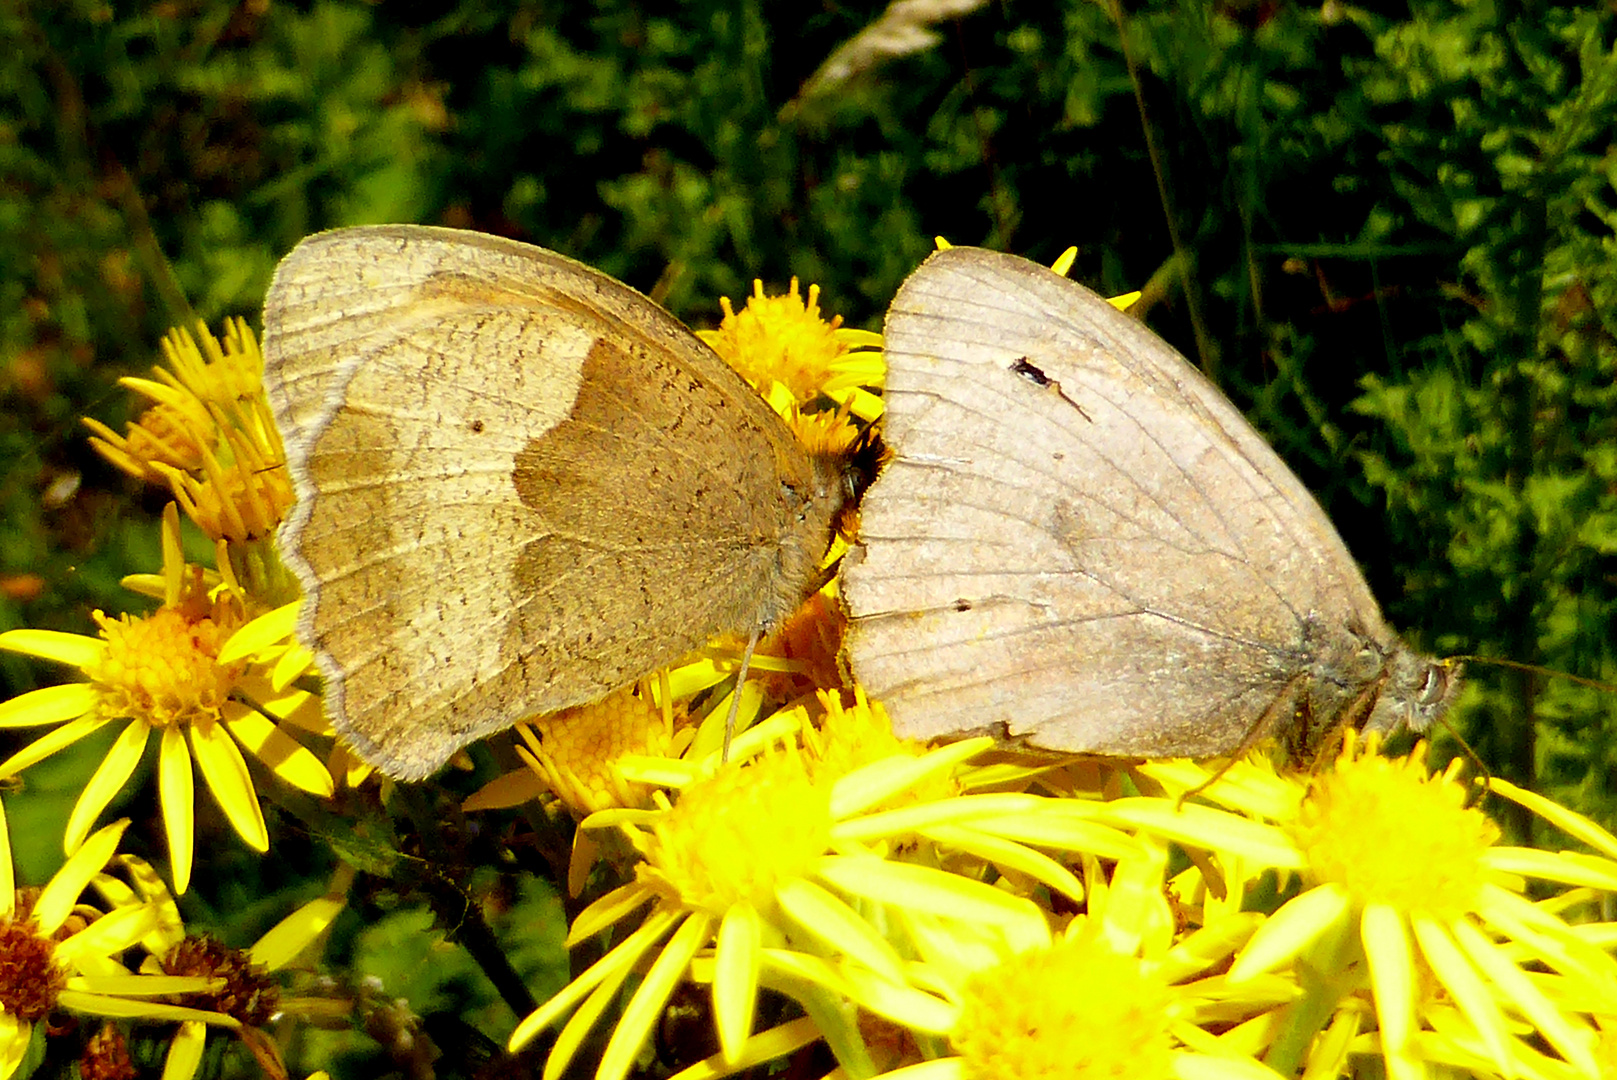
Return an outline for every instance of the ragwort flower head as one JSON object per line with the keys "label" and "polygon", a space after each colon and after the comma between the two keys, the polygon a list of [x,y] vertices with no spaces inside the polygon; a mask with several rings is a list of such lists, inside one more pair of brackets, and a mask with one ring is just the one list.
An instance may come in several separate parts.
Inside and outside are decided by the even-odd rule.
{"label": "ragwort flower head", "polygon": [[93,878],[91,882],[114,911],[143,906],[156,912],[155,924],[139,942],[146,955],[140,969],[143,975],[158,976],[172,984],[171,998],[180,1020],[166,1053],[164,1080],[189,1080],[201,1068],[209,1027],[194,1017],[216,1017],[249,1048],[268,1076],[286,1075],[274,1038],[260,1028],[277,1012],[281,988],[271,977],[321,938],[344,905],[342,897],[352,879],[352,871],[339,870],[333,891],[305,904],[270,929],[247,951],[229,948],[207,936],[188,935],[172,895],[152,866],[134,855],[120,855],[110,870]]}
{"label": "ragwort flower head", "polygon": [[99,638],[32,629],[0,633],[0,647],[76,667],[86,681],[44,688],[0,704],[0,727],[60,725],[0,763],[0,777],[11,776],[110,723],[128,720],[111,750],[87,783],[69,819],[63,846],[74,852],[107,806],[131,778],[154,734],[159,740],[158,778],[176,890],[186,890],[192,865],[194,808],[193,763],[239,836],[257,851],[268,850],[268,835],[256,791],[240,749],[244,746],[282,779],[314,795],[329,796],[334,788],[329,772],[287,729],[324,730],[317,696],[279,684],[274,674],[287,652],[227,657],[225,649],[247,622],[247,598],[229,579],[210,585],[206,571],[186,565],[180,552],[178,514],[170,503],[163,521],[164,574],[157,584],[164,602],[152,615],[111,618],[96,612]]}
{"label": "ragwort flower head", "polygon": [[794,277],[786,295],[766,296],[761,281],[754,281],[754,292],[740,312],[734,310],[728,297],[720,300],[725,316],[717,330],[698,331],[698,335],[749,382],[790,422],[798,406],[806,406],[821,395],[840,406],[838,411],[867,422],[882,415],[882,398],[877,394],[885,375],[879,334],[842,327],[840,316],[825,320],[820,313],[818,286],[811,285],[805,302]]}
{"label": "ragwort flower head", "polygon": [[1173,1075],[1173,1042],[1170,1031],[1172,997],[1162,980],[1147,973],[1139,958],[1121,954],[1094,934],[1063,939],[1048,948],[1016,956],[974,975],[967,983],[958,1021],[950,1034],[950,1044],[961,1059],[961,1074],[969,1080],[1166,1080]]}
{"label": "ragwort flower head", "polygon": [[[676,788],[674,798],[658,795],[653,811],[616,810],[593,815],[580,828],[619,830],[642,858],[633,881],[596,901],[573,922],[568,942],[580,943],[639,913],[639,928],[517,1027],[510,1044],[516,1049],[571,1012],[549,1055],[546,1076],[560,1075],[631,976],[641,975],[600,1060],[596,1076],[608,1080],[624,1075],[673,990],[682,980],[710,987],[721,1052],[703,1066],[727,1072],[780,1056],[820,1037],[859,1072],[871,1065],[861,1017],[871,1015],[938,1039],[952,1031],[958,1011],[937,993],[961,962],[955,932],[995,943],[990,958],[1024,952],[1050,940],[1047,918],[1030,897],[1048,890],[1078,904],[1085,887],[1060,860],[1033,848],[1103,850],[1111,857],[1140,849],[1085,807],[1017,792],[965,795],[951,776],[991,743],[979,738],[928,751],[860,729],[883,721],[858,693],[851,702],[825,697],[826,712],[857,747],[853,754],[825,753],[823,735],[802,732],[811,714],[802,705],[777,713],[735,738],[728,764],[709,757],[622,764],[629,778],[657,777]],[[754,1033],[758,990],[767,985],[802,1003],[809,1017]],[[905,933],[940,940],[932,955],[947,972],[917,986],[906,959]]]}
{"label": "ragwort flower head", "polygon": [[172,329],[162,344],[168,366],[154,368],[155,379],[125,378],[121,383],[154,402],[121,436],[92,418],[84,420],[94,433],[91,445],[115,465],[134,476],[169,488],[188,516],[212,539],[244,544],[268,540],[294,500],[283,450],[262,386],[263,360],[256,339],[243,320],[227,321],[223,343],[199,324],[197,337],[182,329]]}
{"label": "ragwort flower head", "polygon": [[[1582,819],[1570,830],[1608,854],[1605,858],[1498,846],[1498,831],[1479,806],[1468,805],[1457,762],[1435,775],[1423,765],[1424,745],[1402,758],[1384,759],[1349,733],[1333,770],[1306,782],[1259,774],[1239,764],[1202,791],[1204,798],[1236,806],[1245,816],[1188,803],[1181,813],[1155,813],[1140,800],[1119,800],[1107,810],[1193,849],[1211,852],[1202,862],[1225,869],[1230,896],[1259,888],[1265,870],[1298,874],[1305,887],[1261,923],[1228,973],[1233,986],[1268,972],[1296,979],[1303,996],[1278,1017],[1265,1060],[1283,1073],[1342,1069],[1353,1055],[1378,1054],[1390,1076],[1422,1076],[1434,1063],[1484,1075],[1596,1075],[1597,1019],[1617,993],[1617,961],[1561,912],[1576,910],[1575,893],[1537,904],[1522,895],[1527,877],[1565,886],[1617,890],[1617,840]],[[1140,771],[1195,788],[1188,762],[1143,767]],[[1542,800],[1532,808],[1565,828],[1575,816]]]}
{"label": "ragwort flower head", "polygon": [[685,790],[675,805],[655,820],[645,847],[645,862],[637,867],[637,879],[670,901],[720,917],[739,902],[767,912],[773,908],[776,889],[784,882],[811,874],[813,861],[828,850],[831,826],[829,791],[812,783],[800,753],[786,751],[765,754],[741,768],[725,769]]}
{"label": "ragwort flower head", "polygon": [[540,717],[517,729],[523,741],[517,753],[535,774],[577,817],[614,807],[637,807],[649,804],[650,788],[625,781],[616,763],[627,755],[663,756],[671,752],[673,733],[672,716],[657,705],[648,689],[630,685],[596,702]]}
{"label": "ragwort flower head", "polygon": [[161,995],[203,992],[214,985],[211,979],[130,973],[119,961],[124,953],[144,946],[170,919],[162,904],[130,896],[105,912],[81,899],[83,893],[113,856],[129,821],[118,821],[90,835],[41,890],[17,889],[5,814],[0,807],[0,1080],[6,1080],[16,1071],[29,1044],[34,1026],[59,1011],[91,1016],[176,1020],[230,1026],[236,1021],[219,1013],[163,1003]]}
{"label": "ragwort flower head", "polygon": [[1488,876],[1485,853],[1500,837],[1499,828],[1476,807],[1467,805],[1467,790],[1446,775],[1431,775],[1423,763],[1412,756],[1394,759],[1366,753],[1316,777],[1290,831],[1307,861],[1309,877],[1315,884],[1338,884],[1358,907],[1382,903],[1404,912],[1425,912],[1442,920],[1456,919],[1476,906]]}

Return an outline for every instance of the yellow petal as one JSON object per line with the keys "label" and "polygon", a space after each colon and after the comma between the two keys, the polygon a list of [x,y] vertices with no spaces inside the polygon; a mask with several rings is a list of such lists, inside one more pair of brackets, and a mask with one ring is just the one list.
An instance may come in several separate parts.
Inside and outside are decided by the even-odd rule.
{"label": "yellow petal", "polygon": [[131,948],[159,924],[158,911],[150,905],[142,905],[121,908],[98,918],[56,946],[55,955],[60,962],[71,967],[80,963],[83,958],[108,956]]}
{"label": "yellow petal", "polygon": [[728,1062],[737,1062],[751,1033],[755,1018],[757,997],[759,952],[762,940],[761,920],[755,908],[749,903],[738,903],[725,912],[715,943],[714,966],[712,989],[713,1010],[723,1058]]}
{"label": "yellow petal", "polygon": [[193,754],[207,786],[233,826],[244,841],[257,852],[267,851],[269,844],[266,826],[251,777],[240,752],[221,723],[193,723],[190,728]]}
{"label": "yellow petal", "polygon": [[1114,821],[1150,830],[1156,834],[1189,846],[1241,855],[1265,867],[1294,870],[1302,869],[1307,860],[1288,835],[1278,828],[1197,804],[1176,805],[1173,801],[1159,798],[1133,797],[1104,804],[1108,817]]}
{"label": "yellow petal", "polygon": [[108,955],[99,955],[92,951],[83,951],[73,956],[72,967],[82,976],[98,978],[107,977],[128,976],[129,972],[118,959]]}
{"label": "yellow petal", "polygon": [[1314,1046],[1309,1054],[1302,1080],[1332,1080],[1349,1072],[1347,1065],[1351,1044],[1359,1033],[1363,1011],[1358,1009],[1344,1009],[1339,1011],[1327,1030],[1317,1038]]}
{"label": "yellow petal", "polygon": [[1490,789],[1532,811],[1581,841],[1613,858],[1617,858],[1617,837],[1588,818],[1535,793],[1519,787],[1499,777],[1489,779]]}
{"label": "yellow petal", "polygon": [[235,702],[228,702],[224,710],[225,722],[233,736],[282,779],[296,787],[322,798],[329,798],[335,789],[332,777],[319,758],[258,711]]}
{"label": "yellow petal", "polygon": [[1208,921],[1207,925],[1184,935],[1162,956],[1160,970],[1162,981],[1172,984],[1222,963],[1231,955],[1247,945],[1267,920],[1261,912],[1233,912]]}
{"label": "yellow petal", "polygon": [[85,785],[70,815],[64,835],[64,850],[68,855],[77,850],[96,820],[125,785],[139,763],[146,746],[152,728],[145,721],[136,719],[131,721],[119,735],[101,763]]}
{"label": "yellow petal", "polygon": [[301,729],[312,733],[330,735],[332,731],[324,715],[320,696],[305,690],[278,685],[257,672],[249,671],[238,678],[236,685],[242,696],[251,701],[257,708],[278,721],[289,721]]}
{"label": "yellow petal", "polygon": [[10,777],[97,730],[111,719],[92,714],[79,717],[41,736],[0,764],[0,778]]}
{"label": "yellow petal", "polygon": [[82,717],[96,709],[100,699],[98,690],[90,683],[65,683],[28,692],[0,703],[0,728],[26,727],[60,723]]}
{"label": "yellow petal", "polygon": [[625,1008],[601,1057],[596,1073],[597,1080],[623,1080],[634,1063],[679,981],[685,973],[692,957],[711,940],[714,920],[712,916],[702,914],[689,916],[660,952]]}
{"label": "yellow petal", "polygon": [[165,606],[177,606],[183,598],[181,579],[185,562],[179,530],[179,513],[177,504],[171,500],[163,509],[160,533],[162,560],[165,579]]}
{"label": "yellow petal", "polygon": [[1458,947],[1446,928],[1430,917],[1416,914],[1410,918],[1415,939],[1432,970],[1447,989],[1480,1038],[1503,1075],[1510,1076],[1517,1072],[1509,1046],[1510,1038],[1503,1014],[1475,968]]}
{"label": "yellow petal", "polygon": [[806,933],[827,945],[831,955],[841,953],[896,982],[904,982],[904,962],[886,939],[836,895],[814,883],[800,878],[784,880],[776,889],[776,898],[781,907]]}
{"label": "yellow petal", "polygon": [[1486,850],[1482,857],[1489,867],[1502,873],[1533,877],[1575,886],[1584,886],[1610,892],[1617,891],[1617,863],[1610,859],[1579,852],[1562,851],[1553,852],[1521,847],[1496,846]]}
{"label": "yellow petal", "polygon": [[[820,1040],[821,1036],[817,1026],[810,1017],[800,1017],[749,1037],[734,1060],[728,1060],[721,1054],[715,1054],[673,1076],[669,1080],[719,1080],[723,1077],[741,1074],[758,1066],[780,1059]],[[884,1074],[884,1080],[895,1074]]]}
{"label": "yellow petal", "polygon": [[885,400],[860,386],[845,386],[826,388],[827,396],[839,406],[846,407],[853,416],[866,421],[874,421],[883,415],[885,410]]}
{"label": "yellow petal", "polygon": [[343,743],[337,742],[333,746],[328,759],[332,771],[341,776],[345,787],[352,789],[358,788],[374,771],[370,765],[360,759]]}
{"label": "yellow petal", "polygon": [[651,913],[641,925],[608,953],[518,1024],[508,1040],[507,1048],[513,1053],[521,1049],[539,1033],[585,998],[597,986],[614,979],[619,982],[646,951],[654,946],[673,927],[680,916],[677,912],[662,910]]}
{"label": "yellow petal", "polygon": [[1188,759],[1174,759],[1144,763],[1137,767],[1138,771],[1160,782],[1172,791],[1178,793],[1199,789],[1201,796],[1222,806],[1242,812],[1249,816],[1272,820],[1290,820],[1295,814],[1303,788],[1295,782],[1281,777],[1268,768],[1257,764],[1249,757],[1237,760],[1219,773]]}
{"label": "yellow petal", "polygon": [[82,670],[99,662],[105,654],[106,643],[102,638],[41,629],[23,628],[0,633],[0,649],[16,652],[68,665]]}
{"label": "yellow petal", "polygon": [[614,972],[593,989],[563,1027],[548,1051],[540,1080],[562,1080],[574,1058],[592,1033],[606,1010],[617,1002],[629,972],[625,969]]}
{"label": "yellow petal", "polygon": [[[915,832],[938,825],[973,825],[977,819],[1002,819],[1036,815],[1053,805],[1056,801],[1023,792],[965,795],[909,805],[838,821],[832,840],[864,841]],[[850,776],[865,781],[849,786],[876,795],[872,802],[848,797],[840,791],[832,796],[833,816],[857,813],[914,785],[936,771],[937,757],[931,754],[918,758],[886,757],[854,771],[837,781],[839,790]],[[957,761],[950,761],[946,768],[952,768]]]}
{"label": "yellow petal", "polygon": [[546,791],[544,783],[531,769],[519,768],[496,776],[461,802],[461,811],[470,812],[510,808],[540,797]]}
{"label": "yellow petal", "polygon": [[119,386],[144,396],[155,403],[167,405],[188,414],[192,411],[189,407],[192,399],[188,393],[166,383],[136,376],[125,376],[118,380]]}
{"label": "yellow petal", "polygon": [[171,1041],[166,1058],[161,1080],[191,1080],[200,1064],[206,1040],[206,1024],[191,1020],[182,1023],[179,1030]]}
{"label": "yellow petal", "polygon": [[182,733],[178,727],[167,727],[163,732],[159,756],[159,790],[167,845],[176,894],[183,895],[187,890],[193,867],[194,845],[194,781],[191,758]]}
{"label": "yellow petal", "polygon": [[251,947],[249,953],[253,961],[272,971],[289,963],[327,928],[345,906],[342,897],[324,896],[309,902],[282,920]]}
{"label": "yellow petal", "polygon": [[1588,988],[1606,1000],[1617,1000],[1617,969],[1610,955],[1580,939],[1566,923],[1539,908],[1522,896],[1491,884],[1485,884],[1480,891],[1476,912],[1519,947],[1529,950],[1551,968],[1583,981]]}
{"label": "yellow petal", "polygon": [[[183,921],[172,895],[155,869],[143,859],[128,853],[117,857],[113,862],[121,867],[134,885],[133,896],[139,897],[155,906],[160,914],[159,926],[141,943],[150,955],[162,955],[185,937]],[[108,883],[117,880],[105,874],[97,876],[93,883],[104,896],[109,895]],[[139,902],[132,898],[114,902],[121,904]]]}
{"label": "yellow petal", "polygon": [[643,883],[632,882],[610,891],[593,902],[572,921],[565,943],[569,947],[613,925],[656,897]]}
{"label": "yellow petal", "polygon": [[15,916],[15,894],[16,882],[9,831],[9,824],[4,811],[3,803],[0,803],[0,920],[9,921]]}
{"label": "yellow petal", "polygon": [[271,673],[271,684],[278,690],[284,690],[294,681],[314,668],[314,656],[307,648],[294,643],[276,660]]}
{"label": "yellow petal", "polygon": [[1092,901],[1090,905],[1091,922],[1098,919],[1101,932],[1114,950],[1127,955],[1161,956],[1171,947],[1176,925],[1175,914],[1169,905],[1163,887],[1168,856],[1167,844],[1159,842],[1151,845],[1134,857],[1119,862],[1113,872],[1109,887],[1099,905]]}
{"label": "yellow petal", "polygon": [[[994,967],[1003,962],[1006,954],[1003,937],[984,925],[961,924],[900,908],[893,913],[895,930],[901,931],[901,939],[912,943],[923,966],[910,974],[930,989],[943,992],[941,988],[957,984],[972,972]],[[1044,941],[1036,943],[1035,948],[1048,948],[1052,942],[1048,935]]]}
{"label": "yellow petal", "polygon": [[1371,983],[1384,1053],[1390,1068],[1395,1065],[1394,1058],[1406,1050],[1415,1028],[1415,975],[1411,943],[1401,914],[1391,906],[1380,902],[1366,904],[1361,923],[1361,937],[1369,964]]}
{"label": "yellow petal", "polygon": [[121,587],[136,594],[156,600],[160,603],[166,598],[166,579],[162,574],[137,573],[126,575],[121,578],[119,583]]}
{"label": "yellow petal", "polygon": [[832,790],[831,811],[833,818],[840,822],[936,775],[947,774],[957,765],[993,745],[992,740],[984,737],[963,740],[940,747],[918,757],[886,757],[855,770],[838,779]]}
{"label": "yellow petal", "polygon": [[19,1020],[15,1015],[9,1012],[0,1012],[0,1080],[8,1080],[18,1069],[31,1041],[32,1025]]}
{"label": "yellow petal", "polygon": [[1115,861],[1137,856],[1141,850],[1140,841],[1108,824],[1090,819],[1085,803],[1076,799],[1043,799],[1040,812],[1033,814],[1020,813],[1002,816],[988,816],[971,820],[970,825],[974,831],[1041,848],[1088,853]]}
{"label": "yellow petal", "polygon": [[1233,1057],[1191,1053],[1179,1053],[1170,1058],[1173,1074],[1177,1080],[1281,1080],[1280,1073],[1249,1057]]}
{"label": "yellow petal", "polygon": [[1469,923],[1461,921],[1452,926],[1456,941],[1466,954],[1499,988],[1517,1010],[1527,1017],[1559,1052],[1588,1076],[1601,1075],[1601,1071],[1591,1051],[1592,1032],[1574,1027],[1570,1019],[1542,992],[1531,978],[1511,961],[1497,945]]}
{"label": "yellow petal", "polygon": [[227,1015],[183,1007],[114,996],[63,990],[58,999],[60,1006],[72,1011],[110,1017],[155,1019],[160,1020],[196,1020],[233,1029],[240,1028],[240,1022]]}
{"label": "yellow petal", "polygon": [[[1051,857],[1023,844],[985,835],[973,828],[940,826],[920,831],[921,835],[943,847],[964,853],[993,864],[1003,870],[1016,871],[1079,903],[1084,899],[1083,885],[1071,871]],[[1161,901],[1161,876],[1156,879],[1156,898]]]}
{"label": "yellow petal", "polygon": [[1350,910],[1346,892],[1336,884],[1324,884],[1291,899],[1265,920],[1229,969],[1229,982],[1236,983],[1281,966],[1304,950]]}
{"label": "yellow petal", "polygon": [[123,819],[102,828],[86,840],[84,844],[70,856],[42,890],[34,905],[31,918],[44,936],[52,935],[60,928],[90,881],[109,861],[129,823],[129,819]]}
{"label": "yellow petal", "polygon": [[764,985],[781,990],[808,1007],[819,993],[825,993],[843,1009],[848,1000],[914,1031],[936,1035],[947,1034],[959,1019],[959,1007],[911,987],[893,983],[857,965],[837,965],[809,954],[783,949],[765,949],[762,954],[760,980]]}
{"label": "yellow petal", "polygon": [[825,856],[817,860],[816,870],[819,877],[849,895],[959,921],[994,925],[1020,941],[1036,930],[1046,934],[1044,916],[1030,900],[1017,897],[983,883],[939,870],[895,862],[871,856]]}
{"label": "yellow petal", "polygon": [[294,632],[301,601],[293,601],[255,618],[243,625],[221,646],[217,655],[218,664],[228,665],[253,656],[262,650],[290,639]]}

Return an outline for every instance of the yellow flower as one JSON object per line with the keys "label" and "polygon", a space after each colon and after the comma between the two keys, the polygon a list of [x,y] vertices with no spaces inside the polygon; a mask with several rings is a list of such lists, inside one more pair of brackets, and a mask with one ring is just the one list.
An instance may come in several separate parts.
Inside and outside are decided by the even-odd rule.
{"label": "yellow flower", "polygon": [[[230,949],[208,936],[188,936],[172,897],[152,868],[137,856],[123,855],[114,860],[130,882],[112,874],[98,875],[92,882],[115,910],[144,904],[159,911],[158,924],[140,942],[148,955],[141,972],[168,977],[186,976],[199,986],[181,994],[179,1004],[195,1014],[199,1010],[231,1018],[233,1033],[246,1042],[259,1062],[273,1062],[272,1075],[286,1075],[274,1040],[261,1029],[279,1011],[279,984],[270,976],[304,952],[329,926],[344,905],[343,896],[353,876],[352,870],[341,870],[331,892],[305,904],[275,926],[247,950]],[[170,1043],[164,1067],[164,1080],[190,1080],[200,1064],[207,1035],[206,1024],[183,1019]]]}
{"label": "yellow flower", "polygon": [[163,1003],[162,996],[203,992],[214,986],[212,979],[131,973],[118,961],[121,954],[142,944],[166,920],[161,905],[143,900],[117,905],[105,913],[80,900],[82,893],[112,857],[127,826],[127,819],[108,825],[89,837],[38,892],[17,889],[5,816],[0,805],[0,1080],[7,1080],[15,1072],[31,1039],[33,1025],[60,1010],[90,1016],[188,1021],[233,1027],[237,1021],[216,1012]]}
{"label": "yellow flower", "polygon": [[284,453],[262,386],[263,360],[256,340],[244,320],[227,321],[223,344],[199,324],[200,342],[184,329],[172,329],[162,344],[169,368],[154,368],[155,379],[124,378],[121,383],[155,402],[122,436],[94,419],[84,419],[94,434],[90,444],[113,464],[134,476],[169,488],[187,514],[210,538],[242,544],[268,539],[293,501]]}
{"label": "yellow flower", "polygon": [[[1292,986],[1270,976],[1243,988],[1231,988],[1220,973],[1257,923],[1258,915],[1230,910],[1199,929],[1183,929],[1162,883],[1170,855],[1166,844],[1145,836],[1137,844],[1113,846],[1115,858],[1109,870],[1094,856],[1085,857],[1086,912],[1074,917],[1060,933],[1041,926],[1017,941],[966,923],[947,923],[900,905],[890,915],[915,960],[908,972],[915,983],[933,988],[947,1004],[933,1019],[942,1025],[938,1030],[912,1029],[942,1040],[935,1059],[919,1067],[933,1080],[1036,1080],[1195,1077],[1274,1077],[1250,1057],[1243,1038],[1227,1038],[1292,996]],[[1074,800],[1049,798],[1039,815],[1057,823]],[[913,1064],[893,1072],[893,1077],[913,1075]]]}
{"label": "yellow flower", "polygon": [[1172,1043],[1169,987],[1148,973],[1139,959],[1121,954],[1095,936],[1068,938],[1046,949],[1015,956],[973,976],[966,984],[958,1018],[949,1040],[961,1060],[960,1075],[975,1080],[1124,1080],[1170,1080]]}
{"label": "yellow flower", "polygon": [[649,804],[650,788],[625,781],[614,763],[626,755],[664,756],[671,753],[674,730],[673,717],[657,705],[648,689],[633,686],[611,693],[602,701],[541,717],[517,729],[525,744],[517,746],[519,756],[559,799],[579,817],[613,807],[635,807]]}
{"label": "yellow flower", "polygon": [[[1265,870],[1298,873],[1306,887],[1265,920],[1228,973],[1233,986],[1266,972],[1291,973],[1303,991],[1278,1017],[1264,1060],[1286,1074],[1307,1062],[1310,1072],[1335,1073],[1352,1054],[1378,1053],[1393,1077],[1423,1076],[1430,1062],[1497,1076],[1596,1074],[1597,1017],[1617,998],[1617,963],[1586,930],[1563,917],[1580,906],[1575,893],[1538,905],[1522,895],[1526,877],[1575,887],[1617,890],[1617,860],[1497,845],[1498,831],[1478,807],[1467,806],[1457,764],[1434,776],[1421,763],[1424,746],[1404,758],[1385,759],[1350,736],[1334,768],[1306,787],[1240,762],[1202,794],[1245,813],[1229,813],[1193,803],[1175,813],[1170,800],[1126,799],[1107,805],[1111,817],[1213,855],[1198,857],[1234,898],[1260,885]],[[1181,791],[1193,789],[1209,775],[1189,762],[1142,766],[1141,772]],[[1581,818],[1583,836],[1601,837],[1607,856],[1617,855],[1617,840]],[[1576,817],[1543,801],[1531,807],[1561,824]],[[1535,1030],[1543,1043],[1522,1038]]]}
{"label": "yellow flower", "polygon": [[[830,783],[868,764],[883,760],[901,761],[904,757],[919,758],[927,751],[921,742],[901,739],[894,735],[884,709],[868,701],[862,688],[855,687],[853,706],[846,707],[840,694],[822,691],[817,694],[822,710],[816,725],[805,727],[801,733],[809,767],[817,782]],[[960,793],[960,788],[952,776],[939,777],[937,786],[923,790],[911,789],[905,794],[924,801],[951,797]]]}
{"label": "yellow flower", "polygon": [[720,298],[724,317],[718,330],[698,331],[698,335],[767,398],[773,398],[772,387],[784,386],[794,403],[803,405],[822,393],[847,409],[853,415],[868,420],[880,415],[881,402],[869,389],[881,386],[883,369],[874,348],[880,344],[880,335],[842,328],[840,315],[827,321],[820,316],[818,285],[810,285],[807,301],[801,296],[797,279],[793,278],[787,295],[766,297],[761,281],[754,281],[754,292],[740,313],[735,312],[728,297]]}
{"label": "yellow flower", "polygon": [[42,630],[17,630],[0,634],[0,648],[78,667],[86,681],[39,689],[0,704],[0,728],[61,724],[0,764],[0,777],[11,776],[111,722],[129,721],[79,798],[67,825],[64,847],[75,852],[104,809],[130,779],[154,733],[160,737],[158,779],[176,892],[186,891],[192,867],[194,824],[193,762],[236,832],[255,850],[267,851],[268,836],[257,794],[238,743],[286,781],[315,795],[329,796],[334,788],[329,772],[283,725],[320,730],[319,699],[275,680],[272,664],[282,656],[222,661],[223,644],[245,623],[245,598],[227,585],[208,589],[204,572],[182,563],[176,510],[171,503],[164,515],[164,605],[149,616],[112,619],[96,612],[101,634],[96,638]]}
{"label": "yellow flower", "polygon": [[[1305,855],[1312,881],[1337,885],[1359,909],[1380,903],[1402,911],[1422,912],[1444,921],[1454,920],[1475,907],[1488,877],[1483,853],[1499,839],[1499,828],[1478,809],[1466,806],[1466,790],[1447,776],[1430,776],[1424,764],[1413,757],[1393,759],[1369,755],[1342,760],[1340,768],[1318,775],[1289,830]],[[1401,822],[1420,823],[1419,829],[1402,828],[1393,844],[1378,828]]]}
{"label": "yellow flower", "polygon": [[[954,1012],[932,987],[913,985],[903,955],[913,947],[894,943],[884,932],[902,918],[928,929],[959,927],[1015,951],[1049,940],[1045,916],[1030,896],[1056,893],[1078,903],[1085,887],[1063,864],[1038,849],[1092,852],[1114,858],[1140,846],[1092,819],[1096,805],[1015,793],[964,795],[948,777],[990,742],[980,738],[929,751],[858,732],[860,725],[886,723],[860,698],[828,708],[837,727],[868,750],[856,761],[834,754],[815,762],[792,739],[809,715],[800,707],[776,714],[735,739],[731,760],[627,761],[619,765],[628,779],[655,777],[679,790],[673,802],[658,794],[652,811],[615,810],[591,816],[582,829],[620,829],[641,857],[633,881],[595,902],[574,921],[568,942],[581,942],[647,908],[637,930],[518,1027],[510,1043],[516,1049],[576,1008],[551,1051],[546,1076],[562,1072],[631,974],[643,975],[600,1059],[597,1077],[613,1080],[625,1074],[673,989],[683,979],[711,985],[724,1070],[767,1059],[820,1037],[847,1061],[865,1061],[857,1014],[848,1003],[913,1029],[939,1034],[949,1031]],[[767,985],[801,1002],[813,1021],[752,1033],[758,987]],[[974,873],[953,873],[937,865],[944,849]]]}

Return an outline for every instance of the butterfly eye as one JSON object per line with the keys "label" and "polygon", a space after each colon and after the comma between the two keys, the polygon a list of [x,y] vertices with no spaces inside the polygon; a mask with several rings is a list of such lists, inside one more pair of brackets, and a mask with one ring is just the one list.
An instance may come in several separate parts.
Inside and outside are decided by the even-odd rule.
{"label": "butterfly eye", "polygon": [[1423,681],[1417,696],[1417,704],[1424,707],[1434,705],[1441,701],[1447,692],[1449,679],[1447,670],[1441,664],[1432,664],[1425,669]]}

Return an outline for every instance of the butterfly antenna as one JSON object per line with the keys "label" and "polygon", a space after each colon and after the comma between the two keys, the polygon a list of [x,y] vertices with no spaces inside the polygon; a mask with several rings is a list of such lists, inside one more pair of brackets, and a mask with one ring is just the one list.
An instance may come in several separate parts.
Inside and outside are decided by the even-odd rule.
{"label": "butterfly antenna", "polygon": [[[1507,659],[1466,654],[1446,658],[1445,663],[1462,663],[1487,665],[1521,671],[1546,677],[1564,679],[1580,685],[1607,693],[1617,694],[1617,686],[1612,683],[1541,666]],[[1479,783],[1484,797],[1489,789],[1491,772],[1469,744],[1444,717],[1439,722],[1453,737],[1477,770]]]}
{"label": "butterfly antenna", "polygon": [[1473,655],[1459,655],[1446,658],[1445,662],[1489,665],[1508,668],[1549,677],[1565,679],[1575,683],[1605,692],[1617,694],[1617,684],[1611,683],[1558,670],[1511,660]]}

